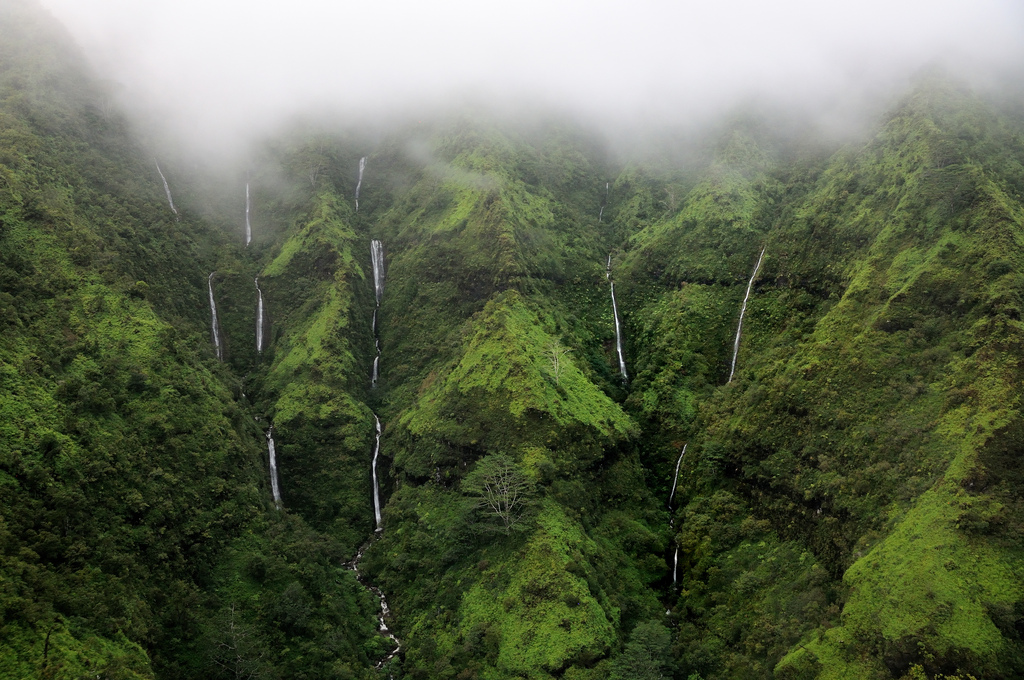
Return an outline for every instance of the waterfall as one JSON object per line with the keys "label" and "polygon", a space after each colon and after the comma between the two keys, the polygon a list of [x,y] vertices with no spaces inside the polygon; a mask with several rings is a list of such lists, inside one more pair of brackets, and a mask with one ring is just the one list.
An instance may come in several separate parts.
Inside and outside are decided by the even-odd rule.
{"label": "waterfall", "polygon": [[603,212],[604,208],[603,204],[600,208],[599,215],[599,223],[601,223],[603,219]]}
{"label": "waterfall", "polygon": [[358,566],[366,551],[375,539],[371,537],[359,550],[354,558],[347,566],[354,571],[357,580],[379,598],[381,610],[378,619],[378,632],[394,642],[396,646],[385,657],[375,664],[375,669],[381,669],[390,661],[396,657],[401,649],[401,644],[397,637],[392,633],[387,625],[386,620],[391,614],[385,595],[381,589],[365,582],[360,574]]}
{"label": "waterfall", "polygon": [[371,386],[376,387],[379,377],[379,371],[381,352],[378,324],[378,318],[384,287],[384,255],[381,241],[374,239],[371,243],[371,260],[375,292],[375,307],[372,319],[372,330],[376,352],[373,363],[371,381]]}
{"label": "waterfall", "polygon": [[258,353],[262,353],[263,349],[264,327],[264,306],[262,292],[258,283],[258,276],[254,280],[258,295],[258,301],[256,327],[256,347]]}
{"label": "waterfall", "polygon": [[383,247],[381,241],[374,239],[371,243],[371,248],[372,264],[376,301],[378,308],[382,298],[384,283],[384,260]]}
{"label": "waterfall", "polygon": [[680,548],[676,547],[674,555],[673,566],[673,585],[677,584],[677,575],[678,563],[679,549]]}
{"label": "waterfall", "polygon": [[358,203],[361,185],[366,161],[366,157],[362,157],[359,162],[359,167],[357,185],[355,189],[355,207],[357,213],[358,211]]}
{"label": "waterfall", "polygon": [[616,347],[618,356],[620,371],[624,383],[629,380],[624,357],[621,333],[621,327],[617,310],[617,305],[615,296],[614,281],[611,281],[611,295],[613,307],[613,313],[615,321],[616,343]]}
{"label": "waterfall", "polygon": [[274,503],[279,511],[281,508],[281,499],[279,487],[278,474],[276,460],[276,454],[274,441],[272,436],[273,426],[269,430],[266,435],[268,444],[269,463],[271,478],[271,487]]}
{"label": "waterfall", "polygon": [[170,208],[175,215],[178,216],[178,212],[174,205],[169,185],[159,165],[158,161],[155,161],[156,167],[162,180],[166,195]]}
{"label": "waterfall", "polygon": [[212,286],[212,279],[216,272],[211,272],[208,278],[209,301],[210,305],[212,320],[212,335],[215,347],[216,356],[218,360],[223,360],[223,354],[219,336],[220,332],[217,311]]}
{"label": "waterfall", "polygon": [[246,246],[250,245],[252,238],[250,216],[251,201],[250,200],[250,190],[249,183],[247,181],[246,186],[245,222],[246,230]]}
{"label": "waterfall", "polygon": [[375,531],[379,532],[383,530],[379,494],[379,488],[377,472],[377,465],[380,447],[380,441],[382,430],[379,419],[375,414],[375,440],[371,471],[372,473],[373,495],[375,526]]}
{"label": "waterfall", "polygon": [[616,339],[616,346],[619,363],[620,371],[624,383],[628,381],[628,376],[624,357],[621,333],[621,327],[617,309],[617,304],[615,294],[614,282],[611,278],[611,256],[609,253],[606,266],[606,278],[610,283]]}
{"label": "waterfall", "polygon": [[382,535],[383,529],[380,502],[377,468],[380,449],[380,440],[382,432],[382,427],[378,416],[374,413],[375,427],[375,440],[371,471],[372,477],[375,527],[374,533],[360,548],[353,559],[347,566],[353,570],[358,581],[379,598],[381,610],[378,618],[379,624],[378,629],[379,633],[393,641],[396,645],[385,657],[375,664],[375,669],[382,669],[389,662],[396,657],[401,649],[401,644],[397,637],[390,631],[386,621],[391,615],[390,609],[384,593],[380,588],[364,581],[359,571],[358,566],[369,546]]}
{"label": "waterfall", "polygon": [[670,511],[672,507],[672,503],[676,489],[680,467],[687,448],[687,444],[685,444],[677,460],[670,496],[667,504]]}
{"label": "waterfall", "polygon": [[734,350],[728,382],[731,382],[735,371],[740,343],[743,320],[752,288],[753,283],[756,277],[764,255],[766,248],[763,248],[760,254],[747,286],[746,293],[743,301],[734,343]]}

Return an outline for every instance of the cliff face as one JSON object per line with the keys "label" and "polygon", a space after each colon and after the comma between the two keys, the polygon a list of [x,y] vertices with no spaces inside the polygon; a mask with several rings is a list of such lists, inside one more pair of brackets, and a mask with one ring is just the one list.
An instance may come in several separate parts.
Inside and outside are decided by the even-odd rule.
{"label": "cliff face", "polygon": [[[0,675],[7,677],[169,677],[789,678],[1014,677],[1024,672],[1019,469],[1024,142],[1021,122],[942,78],[923,80],[899,102],[867,141],[823,152],[746,120],[714,134],[689,166],[610,161],[600,141],[564,121],[521,129],[457,116],[395,131],[380,142],[330,129],[273,139],[231,178],[195,175],[183,158],[154,159],[115,108],[111,95],[62,48],[58,29],[30,3],[8,3],[0,13],[0,484]],[[376,632],[379,603],[367,583],[386,593],[400,654],[378,669],[394,642]],[[267,434],[273,435],[282,508],[272,501]],[[245,246],[242,204],[249,183],[253,244]],[[377,299],[370,240],[381,242]],[[215,351],[210,298],[217,307],[221,361]],[[382,531],[375,533],[374,492],[382,506]],[[260,295],[264,305],[262,346],[256,340]],[[346,565],[359,553],[360,582]]]}

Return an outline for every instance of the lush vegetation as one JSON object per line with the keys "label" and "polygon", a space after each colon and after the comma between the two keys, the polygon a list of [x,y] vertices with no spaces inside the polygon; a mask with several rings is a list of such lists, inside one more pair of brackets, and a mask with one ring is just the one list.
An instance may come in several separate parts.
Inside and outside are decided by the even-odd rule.
{"label": "lush vegetation", "polygon": [[[10,1],[0,12],[0,553],[0,678],[608,678],[1013,678],[1024,674],[1024,510],[1020,480],[1024,210],[1024,120],[940,77],[923,77],[866,139],[838,148],[804,145],[749,116],[730,119],[682,162],[646,157],[613,162],[598,139],[561,120],[511,124],[462,115],[396,130],[384,139],[298,125],[255,149],[233,178],[186,177],[187,158],[160,158],[180,212],[170,211],[150,148],[139,143],[106,86],[81,70],[66,38],[31,1]],[[385,529],[374,533],[372,469],[376,416],[383,427],[378,467]],[[615,281],[631,381],[619,378],[609,278]],[[387,594],[400,653],[383,665],[394,644],[378,631],[379,602],[370,584]],[[385,292],[378,310],[371,277],[370,239],[385,243]],[[252,188],[255,241],[244,247],[239,206],[247,180]],[[271,501],[267,435],[274,436],[283,507]],[[213,352],[208,285],[217,302],[223,362]],[[748,283],[751,293],[732,381],[733,340]],[[256,349],[257,276],[266,312],[263,350]],[[381,352],[381,380],[371,387],[375,313]],[[358,212],[352,200],[358,161],[368,157]]]}

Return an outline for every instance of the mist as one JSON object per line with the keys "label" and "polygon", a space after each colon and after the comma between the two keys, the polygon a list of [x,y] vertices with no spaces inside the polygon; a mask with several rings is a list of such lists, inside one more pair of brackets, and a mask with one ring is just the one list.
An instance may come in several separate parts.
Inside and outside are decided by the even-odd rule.
{"label": "mist", "polygon": [[386,117],[410,117],[468,98],[506,111],[526,102],[566,113],[608,129],[648,129],[708,120],[746,100],[766,100],[795,110],[812,111],[824,127],[846,127],[882,93],[897,91],[921,68],[938,65],[983,87],[997,86],[1024,61],[1024,5],[1013,0],[863,0],[852,2],[727,0],[716,3],[637,1],[524,0],[486,3],[464,0],[429,3],[395,0],[357,3],[320,0],[173,0],[40,0],[71,32],[97,73],[120,83],[124,106],[190,144],[207,148],[226,148],[265,133],[291,117],[314,112],[365,123]]}

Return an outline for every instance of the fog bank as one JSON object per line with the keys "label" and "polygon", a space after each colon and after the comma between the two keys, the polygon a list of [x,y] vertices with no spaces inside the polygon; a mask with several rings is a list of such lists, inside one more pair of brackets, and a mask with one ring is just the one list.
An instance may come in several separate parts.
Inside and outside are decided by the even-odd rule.
{"label": "fog bank", "polygon": [[746,98],[765,95],[792,106],[814,108],[841,124],[871,93],[896,85],[923,66],[937,62],[983,84],[1024,61],[1024,3],[1008,0],[863,0],[851,2],[727,0],[716,3],[641,1],[522,0],[486,3],[457,0],[428,3],[399,0],[342,4],[323,0],[174,0],[40,0],[74,35],[99,73],[122,83],[128,101],[200,144],[226,144],[263,131],[296,112],[329,109],[363,120],[394,113],[415,116],[418,110],[466,95],[498,105],[526,101],[553,106],[610,125],[653,125],[707,117]]}

